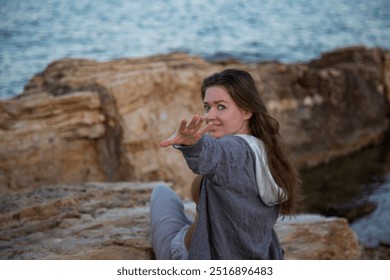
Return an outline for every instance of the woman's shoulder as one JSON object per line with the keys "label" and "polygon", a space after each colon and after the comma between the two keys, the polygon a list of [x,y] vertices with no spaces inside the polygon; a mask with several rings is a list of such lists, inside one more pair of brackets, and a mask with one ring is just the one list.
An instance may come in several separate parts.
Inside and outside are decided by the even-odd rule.
{"label": "woman's shoulder", "polygon": [[262,141],[256,137],[252,135],[244,134],[235,134],[231,135],[227,135],[217,140],[222,141],[220,142],[224,144],[235,145],[239,145],[249,147],[254,144],[258,145],[262,145]]}
{"label": "woman's shoulder", "polygon": [[257,144],[259,140],[255,136],[249,135],[237,134],[233,134],[235,135],[227,135],[216,140],[220,143],[220,145],[224,151],[225,150],[228,154],[236,154],[240,156],[241,158],[244,154],[248,154],[248,155],[252,154],[253,149],[252,146]]}
{"label": "woman's shoulder", "polygon": [[234,143],[232,142],[238,143],[242,143],[246,138],[250,139],[251,138],[257,139],[257,138],[251,135],[243,134],[233,134],[229,135],[226,135],[216,140],[218,141],[225,142],[229,142]]}

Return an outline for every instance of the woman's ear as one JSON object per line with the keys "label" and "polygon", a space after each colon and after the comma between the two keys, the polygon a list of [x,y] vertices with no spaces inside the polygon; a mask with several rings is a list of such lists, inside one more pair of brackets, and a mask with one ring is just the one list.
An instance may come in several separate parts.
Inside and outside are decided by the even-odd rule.
{"label": "woman's ear", "polygon": [[253,113],[248,111],[244,111],[246,110],[242,111],[244,112],[244,120],[248,120],[252,117]]}

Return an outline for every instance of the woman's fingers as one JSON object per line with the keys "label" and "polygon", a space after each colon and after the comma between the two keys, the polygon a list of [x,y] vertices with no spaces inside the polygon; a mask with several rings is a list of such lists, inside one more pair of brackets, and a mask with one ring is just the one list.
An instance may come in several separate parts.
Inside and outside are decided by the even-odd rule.
{"label": "woman's fingers", "polygon": [[168,146],[176,144],[175,142],[175,138],[179,135],[178,134],[183,132],[186,128],[187,121],[186,119],[182,119],[182,121],[180,123],[179,127],[175,133],[173,134],[167,139],[160,142],[160,146],[163,147],[168,147]]}
{"label": "woman's fingers", "polygon": [[169,146],[172,145],[173,145],[171,139],[172,135],[171,137],[167,139],[160,142],[160,147],[164,147],[164,148]]}
{"label": "woman's fingers", "polygon": [[188,124],[186,119],[182,119],[179,126],[177,130],[172,136],[167,139],[160,142],[160,147],[166,147],[177,144],[182,145],[192,145],[199,141],[202,135],[211,130],[212,123],[207,124],[205,128],[201,128],[205,120],[205,117],[195,115]]}
{"label": "woman's fingers", "polygon": [[183,132],[185,130],[187,126],[187,121],[186,119],[182,119],[182,121],[181,121],[178,129],[176,133],[175,134]]}
{"label": "woman's fingers", "polygon": [[187,124],[186,128],[189,129],[195,129],[196,126],[200,118],[198,118],[200,117],[196,115],[192,117],[191,121]]}
{"label": "woman's fingers", "polygon": [[204,127],[199,129],[198,132],[201,135],[203,135],[208,132],[211,131],[213,124],[214,123],[210,122]]}
{"label": "woman's fingers", "polygon": [[203,123],[204,123],[205,119],[204,117],[200,117],[194,126],[194,129],[197,131],[201,128]]}

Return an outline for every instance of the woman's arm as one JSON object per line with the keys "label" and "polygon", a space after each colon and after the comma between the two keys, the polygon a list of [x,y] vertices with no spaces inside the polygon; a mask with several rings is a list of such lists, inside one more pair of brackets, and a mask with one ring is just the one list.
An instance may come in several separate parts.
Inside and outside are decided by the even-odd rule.
{"label": "woman's arm", "polygon": [[[160,143],[160,147],[167,147],[172,145],[176,145],[191,146],[197,143],[204,134],[210,131],[212,127],[212,123],[210,122],[204,127],[202,129],[202,124],[206,121],[205,117],[195,115],[187,125],[187,119],[183,119],[180,123],[179,127],[175,133],[170,137]],[[203,176],[197,176],[194,180],[192,184],[191,191],[194,202],[198,205],[201,185]],[[188,250],[189,249],[193,233],[196,227],[198,216],[198,212],[196,212],[195,220],[187,232],[185,238],[185,244]]]}

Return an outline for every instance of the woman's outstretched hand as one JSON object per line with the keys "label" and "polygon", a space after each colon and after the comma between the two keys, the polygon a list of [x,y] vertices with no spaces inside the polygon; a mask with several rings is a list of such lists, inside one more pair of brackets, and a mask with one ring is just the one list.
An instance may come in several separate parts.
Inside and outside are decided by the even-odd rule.
{"label": "woman's outstretched hand", "polygon": [[188,124],[186,119],[182,120],[177,130],[172,136],[167,139],[160,142],[160,147],[167,147],[171,145],[181,145],[190,146],[196,144],[203,135],[211,130],[213,124],[210,122],[202,128],[202,124],[205,122],[206,118],[202,116],[195,115]]}

